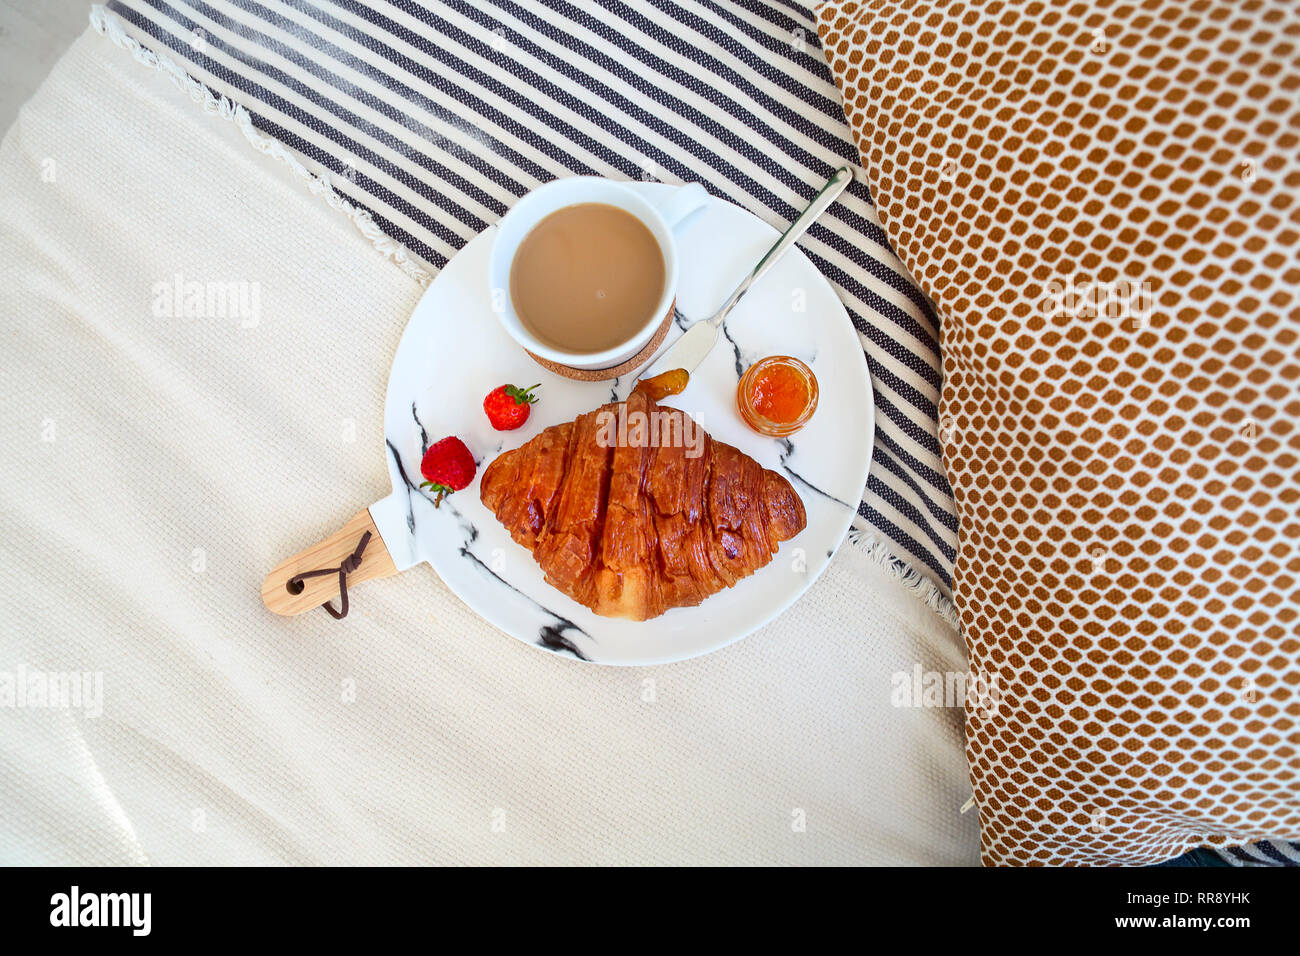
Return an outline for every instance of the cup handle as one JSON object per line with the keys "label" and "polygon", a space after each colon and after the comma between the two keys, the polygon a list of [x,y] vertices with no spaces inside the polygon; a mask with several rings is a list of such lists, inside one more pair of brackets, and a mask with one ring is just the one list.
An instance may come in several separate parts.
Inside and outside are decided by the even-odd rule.
{"label": "cup handle", "polygon": [[709,202],[709,193],[700,183],[695,182],[676,189],[664,202],[655,203],[655,207],[664,219],[670,230],[675,231]]}

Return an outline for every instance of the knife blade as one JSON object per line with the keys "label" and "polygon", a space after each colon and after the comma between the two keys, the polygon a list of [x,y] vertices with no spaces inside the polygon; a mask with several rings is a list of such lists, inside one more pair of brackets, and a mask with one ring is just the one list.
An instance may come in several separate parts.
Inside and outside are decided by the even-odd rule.
{"label": "knife blade", "polygon": [[795,243],[827,208],[834,203],[853,179],[852,169],[846,165],[837,170],[804,210],[792,223],[714,314],[693,324],[660,356],[655,360],[637,377],[637,381],[680,368],[692,373],[716,344],[721,329],[728,314],[750,289]]}

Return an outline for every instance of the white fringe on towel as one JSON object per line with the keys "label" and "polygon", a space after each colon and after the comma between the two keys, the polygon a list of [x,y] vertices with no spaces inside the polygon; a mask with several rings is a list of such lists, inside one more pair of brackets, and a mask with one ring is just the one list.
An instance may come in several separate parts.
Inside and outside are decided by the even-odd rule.
{"label": "white fringe on towel", "polygon": [[104,6],[96,4],[90,9],[90,25],[100,34],[108,37],[118,46],[132,53],[135,60],[164,74],[196,103],[202,104],[204,111],[234,121],[253,148],[286,164],[307,186],[312,193],[324,199],[330,207],[347,215],[364,237],[370,240],[375,249],[398,265],[404,272],[422,286],[430,284],[431,276],[415,262],[404,246],[382,232],[369,212],[351,203],[337,192],[326,179],[312,173],[280,142],[259,132],[253,125],[251,116],[243,106],[215,93],[189,75],[171,59],[148,49],[126,34],[117,20]]}
{"label": "white fringe on towel", "polygon": [[904,587],[934,611],[946,622],[960,632],[960,627],[955,609],[950,599],[945,596],[933,582],[894,556],[887,544],[870,533],[856,527],[851,527],[848,532],[849,541],[866,552],[875,562],[887,570],[902,583]]}

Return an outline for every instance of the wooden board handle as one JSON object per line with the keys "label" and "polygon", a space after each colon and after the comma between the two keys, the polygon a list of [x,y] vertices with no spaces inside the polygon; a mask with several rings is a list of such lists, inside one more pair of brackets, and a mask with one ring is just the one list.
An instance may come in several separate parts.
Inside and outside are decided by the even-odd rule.
{"label": "wooden board handle", "polygon": [[371,516],[369,509],[365,509],[352,518],[343,528],[329,538],[283,562],[268,575],[262,586],[262,598],[267,608],[280,615],[295,615],[320,607],[328,602],[336,602],[340,594],[338,573],[304,578],[301,591],[295,593],[287,586],[295,576],[304,572],[336,568],[353,553],[367,530],[371,535],[357,568],[346,576],[350,594],[353,586],[362,582],[395,574],[397,569]]}

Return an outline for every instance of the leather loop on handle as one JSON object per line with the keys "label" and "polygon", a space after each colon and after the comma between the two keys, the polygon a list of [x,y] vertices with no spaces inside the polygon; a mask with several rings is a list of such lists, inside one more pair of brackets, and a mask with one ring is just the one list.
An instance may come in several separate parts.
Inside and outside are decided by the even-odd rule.
{"label": "leather loop on handle", "polygon": [[367,546],[373,536],[372,532],[366,531],[362,536],[354,552],[342,561],[339,567],[298,573],[291,578],[287,584],[287,589],[294,594],[301,593],[305,586],[305,579],[322,575],[337,574],[339,582],[340,602],[338,610],[329,602],[323,605],[328,614],[336,620],[341,620],[347,616],[349,609],[349,599],[347,585],[348,575],[356,572],[362,560]]}
{"label": "leather loop on handle", "polygon": [[[352,518],[341,530],[327,539],[283,562],[268,575],[262,586],[262,598],[268,609],[280,615],[295,615],[327,605],[340,597],[342,582],[349,588],[364,581],[396,574],[397,569],[371,517],[369,509],[365,509]],[[358,559],[358,548],[367,532],[370,536]],[[332,616],[341,616],[340,612],[332,611]]]}

